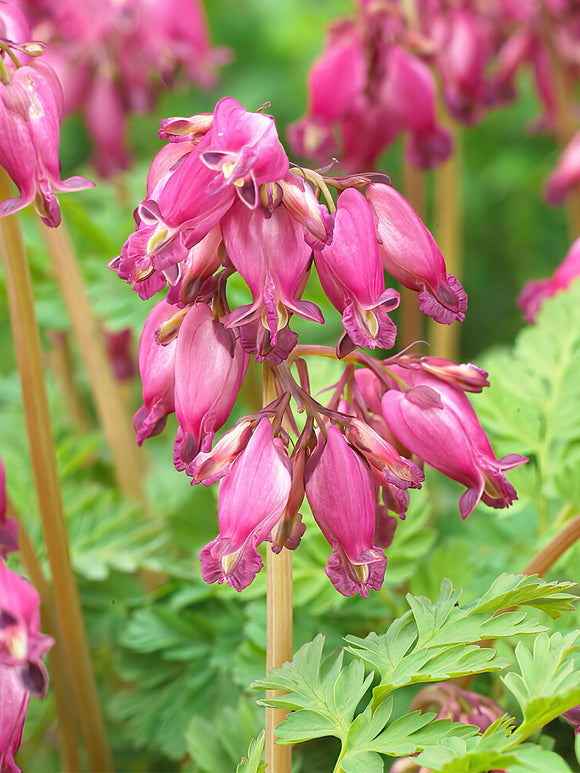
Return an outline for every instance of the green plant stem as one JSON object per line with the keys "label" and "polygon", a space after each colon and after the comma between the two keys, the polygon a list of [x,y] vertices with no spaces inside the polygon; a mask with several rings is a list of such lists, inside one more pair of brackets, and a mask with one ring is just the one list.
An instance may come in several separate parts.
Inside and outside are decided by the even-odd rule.
{"label": "green plant stem", "polygon": [[81,770],[78,748],[78,725],[72,684],[63,648],[62,635],[59,628],[53,597],[31,539],[25,525],[12,500],[7,496],[7,516],[16,519],[19,525],[18,536],[21,559],[29,579],[39,593],[41,603],[42,623],[42,632],[48,634],[56,641],[48,654],[50,677],[50,686],[54,694],[55,708],[58,724],[62,769],[70,773],[76,773]]}
{"label": "green plant stem", "polygon": [[[65,653],[75,692],[76,706],[87,751],[90,768],[100,773],[111,770],[111,763],[93,674],[77,585],[70,558],[66,524],[58,474],[43,370],[42,353],[34,306],[31,280],[19,224],[15,214],[0,219],[0,246],[4,267],[13,338],[20,376],[32,467],[45,543],[52,576],[56,609]],[[6,173],[0,170],[0,200],[12,197],[12,189]]]}
{"label": "green plant stem", "polygon": [[101,425],[112,455],[115,474],[120,488],[124,495],[142,502],[145,501],[141,480],[145,459],[137,445],[131,420],[125,408],[125,403],[119,384],[115,379],[105,345],[102,332],[92,312],[72,242],[62,223],[58,230],[42,224],[42,233],[56,273],[58,283],[90,382],[92,394]]}
{"label": "green plant stem", "polygon": [[[277,555],[268,549],[266,558],[267,576],[267,640],[266,663],[267,675],[271,668],[279,668],[286,662],[292,660],[292,553],[284,547]],[[291,755],[291,746],[276,744],[274,729],[288,714],[288,710],[266,707],[266,760],[268,773],[291,773],[292,762]],[[276,396],[271,371],[265,363],[263,367],[263,404],[268,405]],[[267,691],[267,699],[283,694],[279,691]]]}

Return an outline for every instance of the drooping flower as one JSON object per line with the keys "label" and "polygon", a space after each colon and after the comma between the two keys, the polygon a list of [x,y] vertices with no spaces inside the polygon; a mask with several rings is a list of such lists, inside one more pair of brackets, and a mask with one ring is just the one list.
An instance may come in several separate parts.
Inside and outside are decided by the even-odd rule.
{"label": "drooping flower", "polygon": [[412,453],[450,478],[466,486],[467,490],[461,497],[459,505],[462,518],[466,518],[472,511],[480,499],[490,507],[501,508],[509,506],[517,497],[515,490],[505,477],[503,473],[527,461],[525,457],[515,454],[497,460],[472,406],[462,391],[429,375],[410,370],[410,382],[414,385],[407,393],[393,389],[386,392],[382,399],[383,416],[392,432]]}
{"label": "drooping flower", "polygon": [[[277,207],[269,218],[261,208],[252,210],[240,203],[232,207],[222,222],[222,231],[228,256],[252,292],[254,303],[236,308],[227,318],[226,326],[230,328],[243,326],[256,320],[268,331],[271,345],[276,346],[278,337],[287,326],[291,312],[320,323],[325,321],[316,305],[299,299],[307,280],[311,249],[304,240],[302,228],[285,207]],[[256,351],[262,358],[264,354],[256,342],[248,351]]]}
{"label": "drooping flower", "polygon": [[24,578],[8,569],[0,558],[0,770],[10,773],[20,773],[20,768],[15,764],[14,755],[20,744],[29,696],[43,698],[46,693],[48,678],[41,656],[53,645],[53,639],[40,633],[39,597],[37,592]]}
{"label": "drooping flower", "polygon": [[201,551],[202,573],[205,582],[225,582],[240,591],[249,585],[262,566],[262,560],[257,550],[259,544],[270,537],[272,530],[282,516],[289,497],[292,476],[290,464],[279,439],[272,437],[272,425],[268,419],[262,418],[243,453],[239,455],[228,474],[220,483],[218,501],[219,536]]}
{"label": "drooping flower", "polygon": [[563,261],[558,267],[551,278],[530,281],[525,285],[517,299],[517,305],[523,311],[526,322],[532,324],[545,300],[568,288],[573,281],[580,275],[580,239],[576,239]]}
{"label": "drooping flower", "polygon": [[61,192],[77,190],[92,187],[93,183],[83,177],[75,176],[62,181],[60,177],[58,154],[59,134],[63,102],[62,87],[54,70],[44,62],[36,60],[16,68],[10,61],[4,63],[9,82],[0,84],[0,162],[19,189],[19,196],[0,202],[0,216],[11,214],[34,202],[35,209],[45,224],[54,227],[59,226],[61,219],[60,210],[54,191]]}
{"label": "drooping flower", "polygon": [[379,250],[385,269],[404,286],[417,292],[420,309],[439,323],[446,324],[464,320],[467,306],[467,296],[458,279],[447,273],[444,260],[432,236],[405,198],[390,186],[374,182],[366,189],[366,197],[374,211]]}
{"label": "drooping flower", "polygon": [[225,329],[222,323],[214,320],[211,309],[205,303],[196,303],[186,314],[180,327],[175,354],[175,409],[179,427],[173,458],[178,470],[184,470],[200,450],[205,452],[209,450],[215,433],[224,424],[232,409],[248,366],[248,356],[241,348],[239,341],[232,332]]}
{"label": "drooping flower", "polygon": [[139,349],[139,370],[142,382],[144,404],[136,413],[133,421],[137,436],[137,442],[140,446],[146,438],[159,434],[165,426],[167,418],[175,409],[174,397],[176,337],[164,346],[157,342],[156,335],[160,327],[175,315],[177,309],[161,299],[152,309],[143,328]]}
{"label": "drooping flower", "polygon": [[[399,293],[391,288],[385,290],[383,271],[370,207],[362,194],[353,188],[348,188],[339,196],[332,242],[314,256],[322,286],[332,303],[342,314],[344,327],[350,346],[389,348],[393,346],[397,329],[387,313],[399,305]],[[345,352],[342,341],[338,346],[339,353]]]}
{"label": "drooping flower", "polygon": [[383,552],[373,544],[377,501],[376,488],[367,465],[349,445],[337,426],[328,426],[326,443],[320,439],[318,448],[307,462],[305,475],[306,493],[316,522],[333,549],[325,570],[332,583],[342,594],[347,596],[359,593],[363,598],[367,597],[370,589],[379,590],[383,581],[387,560]]}

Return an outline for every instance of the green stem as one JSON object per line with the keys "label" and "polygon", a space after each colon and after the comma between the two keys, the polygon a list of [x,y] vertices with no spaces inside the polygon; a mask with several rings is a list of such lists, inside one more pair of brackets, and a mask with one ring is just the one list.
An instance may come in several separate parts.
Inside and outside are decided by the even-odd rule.
{"label": "green stem", "polygon": [[[58,474],[44,377],[41,345],[36,319],[30,274],[19,224],[16,216],[10,215],[0,220],[0,249],[3,259],[12,330],[20,377],[32,467],[45,543],[52,576],[56,608],[66,657],[70,671],[76,698],[76,705],[91,769],[101,772],[112,770],[102,716],[100,710],[76,580],[70,557],[66,524]],[[0,175],[0,200],[12,196],[10,180],[2,169]]]}

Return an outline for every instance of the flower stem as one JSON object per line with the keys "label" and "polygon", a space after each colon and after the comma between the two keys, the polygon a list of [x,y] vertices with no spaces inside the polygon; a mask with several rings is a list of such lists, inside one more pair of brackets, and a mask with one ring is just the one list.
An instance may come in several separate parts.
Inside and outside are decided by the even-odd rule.
{"label": "flower stem", "polygon": [[[12,330],[20,377],[31,459],[45,543],[51,570],[56,607],[65,655],[71,675],[76,699],[76,706],[87,751],[90,769],[101,772],[112,770],[102,717],[99,705],[77,585],[70,558],[66,527],[45,385],[40,340],[36,319],[30,275],[18,220],[13,214],[0,219],[0,249],[3,259]],[[0,174],[0,200],[12,196],[10,182],[3,169]]]}
{"label": "flower stem", "polygon": [[[267,673],[273,668],[281,667],[283,663],[292,660],[292,555],[288,549],[284,548],[277,555],[268,549],[266,561],[267,571],[267,641],[266,664]],[[266,707],[266,761],[268,773],[291,773],[291,746],[276,744],[274,730],[277,725],[286,718],[288,710]],[[263,404],[267,406],[276,396],[272,375],[267,365],[263,366]],[[275,697],[284,693],[278,691],[267,691],[267,698]]]}
{"label": "flower stem", "polygon": [[528,564],[524,570],[525,575],[537,574],[542,577],[550,569],[560,556],[576,542],[580,539],[580,513],[570,520],[566,525],[545,547],[540,550]]}
{"label": "flower stem", "polygon": [[18,520],[18,537],[21,559],[29,579],[38,592],[41,599],[42,631],[50,635],[55,641],[55,645],[48,653],[50,680],[50,686],[54,693],[55,708],[58,724],[62,769],[70,773],[76,773],[81,770],[78,748],[78,728],[72,683],[63,648],[62,636],[58,624],[53,597],[31,539],[25,525],[12,500],[7,496],[7,515]]}
{"label": "flower stem", "polygon": [[[452,156],[435,171],[435,211],[434,220],[437,225],[437,242],[445,260],[447,272],[459,278],[463,272],[461,190],[462,155],[461,151],[460,134],[457,128],[454,132],[454,150]],[[460,324],[445,325],[430,321],[429,337],[433,354],[455,361],[459,355]]]}
{"label": "flower stem", "polygon": [[42,234],[51,258],[73,330],[79,344],[79,349],[88,373],[93,397],[99,418],[113,458],[113,465],[119,486],[124,495],[142,502],[144,498],[141,476],[145,461],[136,443],[132,423],[125,410],[125,404],[120,387],[113,374],[111,364],[107,355],[102,332],[90,309],[89,301],[71,240],[62,223],[58,229],[48,227],[42,224]]}

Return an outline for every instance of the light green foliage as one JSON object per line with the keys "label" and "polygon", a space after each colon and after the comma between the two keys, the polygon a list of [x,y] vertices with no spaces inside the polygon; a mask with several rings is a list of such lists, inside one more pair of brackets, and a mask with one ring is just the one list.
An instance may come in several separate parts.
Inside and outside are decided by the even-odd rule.
{"label": "light green foliage", "polygon": [[258,737],[251,742],[248,752],[248,758],[241,761],[236,770],[236,773],[265,773],[266,769],[266,765],[261,763],[265,741],[265,733],[263,730]]}
{"label": "light green foliage", "polygon": [[512,350],[494,350],[480,362],[490,373],[492,387],[473,399],[473,403],[486,430],[490,432],[497,455],[518,452],[530,457],[530,463],[512,474],[521,501],[537,502],[542,526],[546,527],[565,504],[574,513],[580,508],[580,283],[576,281],[569,290],[545,301],[535,323],[519,332]]}
{"label": "light green foliage", "polygon": [[[399,757],[427,750],[427,767],[449,773],[477,773],[517,763],[517,770],[535,770],[542,762],[547,764],[555,755],[534,745],[520,745],[536,730],[580,700],[580,673],[569,658],[576,648],[577,632],[566,637],[556,634],[549,640],[539,622],[529,617],[530,607],[538,608],[554,618],[572,607],[571,583],[546,583],[539,578],[520,575],[501,575],[481,598],[465,607],[460,605],[461,591],[455,591],[448,580],[443,580],[437,601],[407,595],[410,609],[390,625],[384,634],[371,633],[365,638],[347,636],[348,646],[323,659],[324,636],[320,635],[299,650],[293,661],[271,671],[269,677],[252,685],[256,688],[286,691],[283,695],[258,701],[263,705],[290,709],[289,717],[275,729],[281,743],[298,743],[314,738],[333,736],[341,740],[341,751],[335,771],[346,773],[380,772],[383,768],[382,755]],[[475,644],[484,639],[504,638],[524,634],[536,634],[533,659],[521,643],[516,651],[523,674],[508,674],[504,681],[521,703],[525,722],[512,734],[512,719],[495,722],[486,734],[476,736],[477,728],[437,718],[435,714],[414,712],[392,719],[397,690],[414,683],[426,683],[501,669],[509,665],[491,648]],[[345,651],[354,658],[344,666]],[[365,675],[365,662],[375,669]],[[525,607],[516,611],[502,611],[515,606]],[[555,771],[567,770],[563,762]]]}

